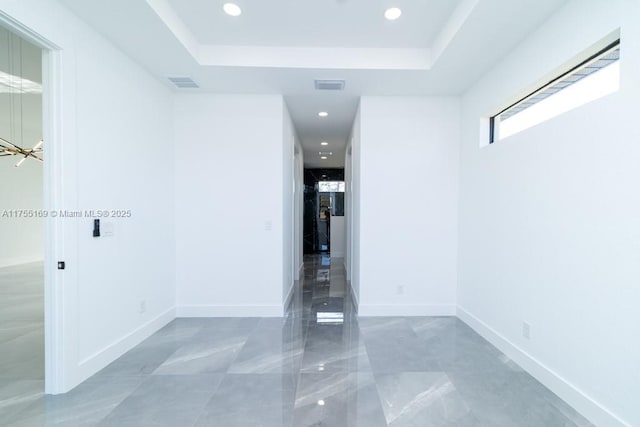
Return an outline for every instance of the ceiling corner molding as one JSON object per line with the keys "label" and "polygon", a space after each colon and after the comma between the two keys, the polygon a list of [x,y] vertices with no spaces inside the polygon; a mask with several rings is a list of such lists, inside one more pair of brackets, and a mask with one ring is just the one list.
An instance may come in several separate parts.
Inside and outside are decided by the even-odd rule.
{"label": "ceiling corner molding", "polygon": [[199,57],[200,45],[197,39],[178,15],[168,1],[169,0],[146,0],[146,2],[149,6],[158,16],[176,38],[192,56],[197,61]]}
{"label": "ceiling corner molding", "polygon": [[429,49],[363,48],[290,47],[276,46],[238,46],[200,45],[198,62],[204,66],[272,67],[277,68],[344,69],[397,70],[429,70],[431,63],[431,53]]}
{"label": "ceiling corner molding", "polygon": [[463,26],[481,0],[463,0],[455,9],[439,33],[434,42],[432,48],[432,52],[431,65],[433,65],[447,48],[453,39]]}

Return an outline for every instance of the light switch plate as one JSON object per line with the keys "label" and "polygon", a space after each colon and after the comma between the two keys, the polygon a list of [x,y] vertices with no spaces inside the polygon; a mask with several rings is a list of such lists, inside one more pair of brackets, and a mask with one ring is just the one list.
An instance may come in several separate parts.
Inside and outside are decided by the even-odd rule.
{"label": "light switch plate", "polygon": [[115,224],[112,222],[103,222],[102,224],[101,231],[101,235],[104,237],[109,237],[114,236],[115,232]]}

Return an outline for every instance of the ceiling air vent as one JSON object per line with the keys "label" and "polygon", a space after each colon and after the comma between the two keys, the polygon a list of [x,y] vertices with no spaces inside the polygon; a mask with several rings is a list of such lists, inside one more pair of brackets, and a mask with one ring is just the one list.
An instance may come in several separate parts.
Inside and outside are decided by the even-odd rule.
{"label": "ceiling air vent", "polygon": [[343,90],[345,86],[345,80],[315,80],[315,86],[316,90]]}
{"label": "ceiling air vent", "polygon": [[189,77],[170,77],[168,78],[176,87],[181,88],[199,88],[198,84],[195,82]]}

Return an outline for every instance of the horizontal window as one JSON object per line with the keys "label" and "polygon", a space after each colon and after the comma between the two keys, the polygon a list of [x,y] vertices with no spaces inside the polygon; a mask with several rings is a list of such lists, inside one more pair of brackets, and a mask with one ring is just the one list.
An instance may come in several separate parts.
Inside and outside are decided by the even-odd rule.
{"label": "horizontal window", "polygon": [[345,183],[342,181],[319,181],[318,184],[318,192],[345,192]]}
{"label": "horizontal window", "polygon": [[490,143],[503,139],[580,106],[614,92],[619,89],[620,79],[620,40],[613,43],[529,95],[490,118]]}

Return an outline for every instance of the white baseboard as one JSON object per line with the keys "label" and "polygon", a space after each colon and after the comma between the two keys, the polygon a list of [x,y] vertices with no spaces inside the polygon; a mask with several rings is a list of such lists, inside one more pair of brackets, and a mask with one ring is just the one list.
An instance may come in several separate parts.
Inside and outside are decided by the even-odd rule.
{"label": "white baseboard", "polygon": [[456,316],[456,305],[395,305],[391,304],[387,305],[359,304],[358,316]]}
{"label": "white baseboard", "polygon": [[283,306],[277,305],[234,306],[224,305],[184,305],[177,307],[176,317],[264,317],[282,317],[284,313]]}
{"label": "white baseboard", "polygon": [[283,304],[283,310],[286,312],[290,304],[294,294],[296,285],[299,281],[295,280],[290,287],[286,297]]}
{"label": "white baseboard", "polygon": [[355,292],[355,291],[352,285],[351,287],[351,282],[349,279],[348,283],[352,298],[356,309],[356,313],[359,313],[360,308],[359,305],[359,299]]}
{"label": "white baseboard", "polygon": [[67,392],[80,383],[96,373],[153,334],[170,322],[175,318],[175,308],[172,307],[146,323],[104,348],[80,361],[78,365],[78,375],[75,384],[70,384],[69,388],[62,392]]}
{"label": "white baseboard", "polygon": [[597,426],[621,427],[630,425],[608,410],[561,376],[526,352],[485,323],[462,307],[458,306],[457,311],[457,316],[470,327],[519,365],[530,374]]}
{"label": "white baseboard", "polygon": [[42,263],[44,261],[42,257],[20,257],[5,259],[0,260],[0,268],[10,267],[15,266],[40,262]]}

